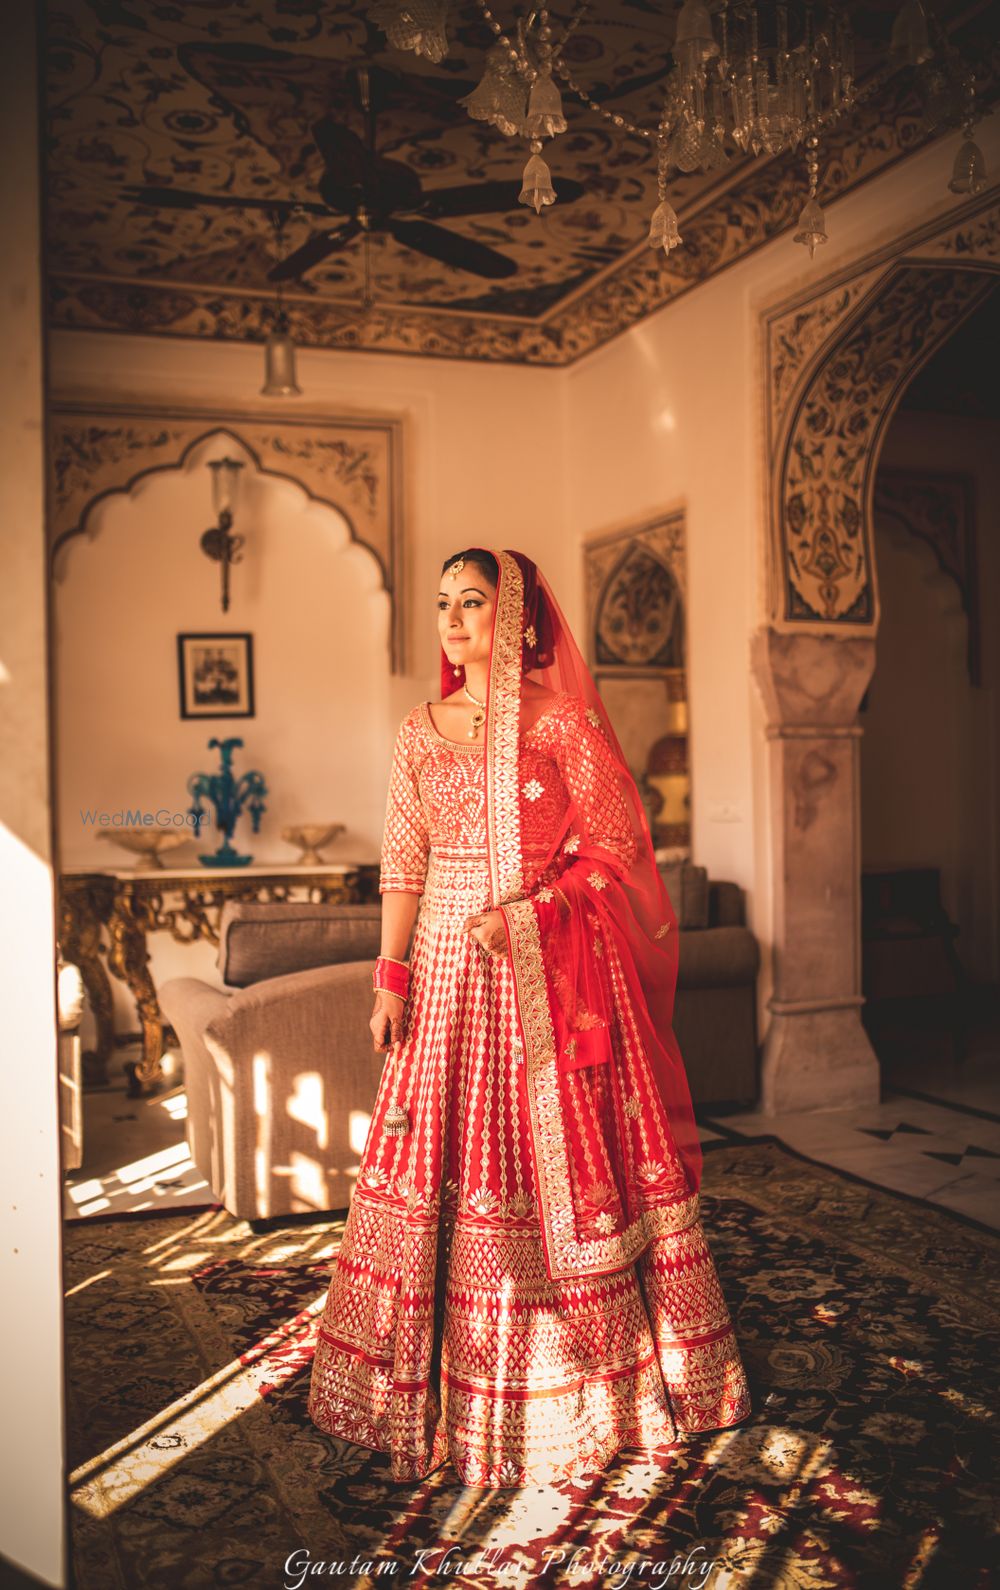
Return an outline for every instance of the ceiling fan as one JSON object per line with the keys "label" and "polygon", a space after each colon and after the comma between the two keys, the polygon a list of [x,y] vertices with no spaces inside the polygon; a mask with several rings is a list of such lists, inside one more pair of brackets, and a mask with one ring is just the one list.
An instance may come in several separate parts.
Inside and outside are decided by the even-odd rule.
{"label": "ceiling fan", "polygon": [[[367,64],[349,68],[347,74],[355,102],[365,117],[365,139],[328,112],[310,129],[325,166],[317,187],[323,203],[205,195],[171,187],[126,187],[125,196],[140,204],[181,209],[209,206],[264,209],[280,221],[295,213],[348,217],[344,223],[331,230],[316,229],[302,245],[268,271],[268,279],[276,283],[299,278],[362,233],[386,232],[401,244],[449,266],[487,278],[500,279],[517,273],[517,262],[493,248],[436,224],[436,220],[508,212],[516,201],[513,183],[492,180],[438,189],[424,193],[419,177],[404,163],[376,153],[376,111],[373,88],[384,104],[394,77],[388,71]],[[571,202],[584,194],[583,184],[566,178],[559,180],[559,203]]]}

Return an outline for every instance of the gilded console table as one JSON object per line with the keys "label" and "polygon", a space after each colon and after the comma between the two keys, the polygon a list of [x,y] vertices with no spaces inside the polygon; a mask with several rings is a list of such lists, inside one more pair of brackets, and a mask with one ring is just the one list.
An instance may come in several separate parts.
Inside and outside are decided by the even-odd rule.
{"label": "gilded console table", "polygon": [[138,1093],[161,1080],[163,1022],[149,965],[147,936],[154,931],[167,931],[178,943],[217,942],[220,914],[226,901],[286,901],[299,896],[318,903],[355,903],[378,899],[379,870],[377,863],[335,864],[299,868],[285,864],[213,869],[66,869],[60,877],[60,941],[64,958],[78,964],[96,1021],[98,1047],[84,1056],[88,1083],[106,1082],[113,1043],[113,1005],[108,970],[127,985],[135,1000],[142,1030],[142,1056],[128,1067],[130,1092]]}

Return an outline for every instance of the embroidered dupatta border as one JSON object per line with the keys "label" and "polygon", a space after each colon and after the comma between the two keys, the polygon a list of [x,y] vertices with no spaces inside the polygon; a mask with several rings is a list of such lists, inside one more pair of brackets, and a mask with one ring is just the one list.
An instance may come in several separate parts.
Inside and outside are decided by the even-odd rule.
{"label": "embroidered dupatta border", "polygon": [[674,1233],[693,1224],[699,1213],[699,1194],[667,1207],[646,1210],[622,1232],[580,1243],[576,1236],[576,1219],[569,1159],[563,1126],[555,1041],[539,927],[531,900],[520,898],[524,886],[519,797],[519,771],[524,585],[520,568],[509,552],[494,550],[500,573],[491,655],[486,744],[486,798],[492,899],[506,919],[518,1017],[522,1033],[542,1237],[549,1277],[554,1280],[612,1273],[633,1263],[654,1237]]}
{"label": "embroidered dupatta border", "polygon": [[489,858],[494,908],[519,896],[523,889],[518,775],[519,763],[522,654],[523,575],[515,559],[506,551],[493,551],[501,572],[491,649],[486,746],[486,805],[489,830]]}
{"label": "embroidered dupatta border", "polygon": [[507,924],[518,1011],[524,1040],[527,1089],[536,1163],[542,1233],[550,1279],[557,1280],[611,1273],[632,1264],[652,1238],[684,1230],[698,1219],[700,1202],[698,1193],[670,1206],[645,1210],[624,1230],[601,1239],[578,1240],[569,1161],[563,1127],[555,1042],[538,922],[531,900],[519,900],[502,907]]}

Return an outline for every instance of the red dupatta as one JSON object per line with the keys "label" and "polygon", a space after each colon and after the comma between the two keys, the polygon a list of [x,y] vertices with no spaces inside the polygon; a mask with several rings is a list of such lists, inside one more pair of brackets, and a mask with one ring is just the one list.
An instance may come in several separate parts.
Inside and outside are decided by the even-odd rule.
{"label": "red dupatta", "polygon": [[[702,1153],[687,1078],[672,1024],[678,957],[677,920],[656,863],[643,804],[589,670],[547,583],[532,561],[518,552],[492,551],[500,570],[495,609],[485,732],[487,820],[492,899],[505,918],[527,1084],[542,1236],[548,1272],[553,1280],[613,1272],[634,1262],[653,1237],[690,1226],[697,1218]],[[522,851],[519,762],[523,681],[529,677],[572,700],[564,705],[573,723],[572,750],[562,776],[570,795],[569,809],[547,856],[526,858]],[[461,683],[442,652],[442,688],[445,695]],[[601,1191],[602,1208],[583,1194],[588,1176]],[[607,1168],[604,1181],[594,1182],[595,1152]],[[526,892],[526,877],[542,878]]]}

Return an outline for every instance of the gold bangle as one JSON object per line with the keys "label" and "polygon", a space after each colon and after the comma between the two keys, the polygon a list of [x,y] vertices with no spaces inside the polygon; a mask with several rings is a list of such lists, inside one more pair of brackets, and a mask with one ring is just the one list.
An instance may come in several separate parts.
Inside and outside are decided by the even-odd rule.
{"label": "gold bangle", "polygon": [[373,991],[378,992],[384,992],[406,1003],[408,996],[403,996],[394,990],[386,988],[381,985],[373,984]]}
{"label": "gold bangle", "polygon": [[376,959],[400,966],[409,970],[409,962],[396,959],[395,958],[383,955],[379,955]]}

